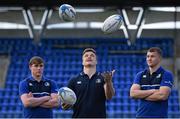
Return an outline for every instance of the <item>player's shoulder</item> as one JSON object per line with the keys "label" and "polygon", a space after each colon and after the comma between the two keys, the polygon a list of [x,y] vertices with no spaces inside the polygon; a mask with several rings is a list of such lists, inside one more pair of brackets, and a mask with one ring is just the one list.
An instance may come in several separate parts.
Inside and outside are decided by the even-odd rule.
{"label": "player's shoulder", "polygon": [[45,76],[43,76],[43,80],[46,81],[53,81],[51,79]]}
{"label": "player's shoulder", "polygon": [[31,80],[31,76],[28,76],[21,81],[22,82],[27,82],[27,81]]}
{"label": "player's shoulder", "polygon": [[75,74],[73,75],[72,78],[77,79],[78,79],[84,76],[85,75],[84,72],[79,72],[81,73]]}
{"label": "player's shoulder", "polygon": [[169,76],[173,76],[173,74],[170,70],[166,69],[164,69],[164,73],[166,77],[168,75]]}
{"label": "player's shoulder", "polygon": [[80,73],[76,74],[75,74],[70,77],[70,80],[76,80],[82,77],[82,74]]}
{"label": "player's shoulder", "polygon": [[20,85],[26,85],[31,78],[29,75],[28,77],[27,77],[20,81]]}
{"label": "player's shoulder", "polygon": [[56,83],[55,80],[49,78],[45,76],[43,76],[43,80],[46,82],[53,83],[55,84]]}
{"label": "player's shoulder", "polygon": [[147,69],[145,69],[140,71],[136,74],[139,75],[145,75],[147,71]]}
{"label": "player's shoulder", "polygon": [[137,78],[135,79],[139,79],[143,77],[146,77],[147,73],[146,75],[147,69],[143,69],[145,70],[142,70],[138,72],[137,73],[135,77]]}

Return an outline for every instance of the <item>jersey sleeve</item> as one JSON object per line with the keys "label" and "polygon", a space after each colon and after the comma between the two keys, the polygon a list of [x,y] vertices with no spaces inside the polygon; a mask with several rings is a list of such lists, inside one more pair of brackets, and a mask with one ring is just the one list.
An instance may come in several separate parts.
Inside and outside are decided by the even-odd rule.
{"label": "jersey sleeve", "polygon": [[58,92],[57,83],[56,85],[55,81],[51,80],[51,93],[57,93]]}
{"label": "jersey sleeve", "polygon": [[19,94],[21,97],[22,94],[29,93],[28,87],[28,83],[24,80],[20,82],[19,87]]}
{"label": "jersey sleeve", "polygon": [[169,86],[167,87],[172,88],[174,82],[173,79],[173,74],[170,72],[168,71],[164,73],[162,79],[162,80],[160,85],[163,86]]}
{"label": "jersey sleeve", "polygon": [[132,83],[136,84],[140,84],[140,82],[142,75],[143,72],[138,72],[140,73],[137,73],[134,79],[134,82]]}
{"label": "jersey sleeve", "polygon": [[67,87],[73,90],[74,90],[74,83],[75,77],[71,77],[68,82]]}

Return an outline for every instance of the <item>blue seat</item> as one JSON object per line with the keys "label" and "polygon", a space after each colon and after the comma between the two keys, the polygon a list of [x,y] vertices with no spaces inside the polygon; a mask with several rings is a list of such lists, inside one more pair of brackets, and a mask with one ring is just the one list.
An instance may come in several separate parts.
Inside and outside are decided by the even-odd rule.
{"label": "blue seat", "polygon": [[[37,55],[42,56],[45,60],[45,70],[44,74],[49,78],[56,81],[59,88],[67,85],[68,80],[73,76],[77,74],[82,71],[82,52],[85,48],[72,48],[68,47],[60,48],[56,48],[55,45],[68,46],[75,46],[81,44],[89,44],[95,46],[98,56],[98,64],[97,69],[102,72],[109,70],[116,69],[116,72],[113,78],[114,85],[116,92],[116,94],[111,101],[107,101],[107,109],[108,117],[113,118],[134,118],[138,104],[136,100],[129,98],[129,91],[134,79],[135,75],[146,67],[146,58],[144,54],[113,54],[109,51],[127,51],[146,50],[152,46],[158,46],[165,50],[165,57],[172,57],[174,52],[172,47],[174,43],[172,39],[168,38],[141,38],[137,40],[132,46],[127,46],[127,39],[112,38],[82,38],[75,39],[61,38],[47,38],[41,40],[42,44],[41,46],[36,46],[32,43],[32,39],[20,39],[0,39],[0,51],[10,51],[11,47],[11,63],[8,70],[6,84],[5,89],[0,89],[0,105],[4,105],[0,107],[0,117],[5,118],[7,117],[12,118],[22,118],[22,104],[19,98],[18,89],[19,82],[25,78],[30,74],[28,67],[28,61],[32,56]],[[169,101],[169,117],[180,117],[179,100],[178,90],[172,90],[172,92]],[[72,111],[64,111],[61,109],[55,109],[54,114],[54,118],[70,118]],[[10,107],[7,106],[10,105]]]}

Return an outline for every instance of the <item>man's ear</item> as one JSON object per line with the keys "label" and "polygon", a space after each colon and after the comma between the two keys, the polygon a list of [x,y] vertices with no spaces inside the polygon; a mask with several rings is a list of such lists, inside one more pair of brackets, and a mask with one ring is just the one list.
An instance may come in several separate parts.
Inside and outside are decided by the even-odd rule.
{"label": "man's ear", "polygon": [[31,70],[31,65],[29,65],[29,69]]}
{"label": "man's ear", "polygon": [[96,56],[96,64],[98,64],[98,56]]}
{"label": "man's ear", "polygon": [[83,62],[83,56],[82,59],[82,65],[84,65]]}

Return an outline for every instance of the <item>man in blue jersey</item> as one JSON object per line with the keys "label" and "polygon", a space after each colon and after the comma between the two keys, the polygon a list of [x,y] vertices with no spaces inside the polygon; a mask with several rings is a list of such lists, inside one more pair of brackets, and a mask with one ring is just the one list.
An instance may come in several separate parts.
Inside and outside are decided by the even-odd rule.
{"label": "man in blue jersey", "polygon": [[42,58],[37,56],[35,56],[31,58],[29,62],[29,67],[31,71],[31,76],[21,81],[19,85],[19,94],[24,107],[24,117],[27,118],[51,118],[53,117],[52,108],[57,107],[59,106],[59,102],[57,92],[57,87],[54,81],[48,79],[43,76],[44,66],[44,62]]}
{"label": "man in blue jersey", "polygon": [[[74,91],[77,97],[77,100],[75,104],[72,108],[73,108],[73,113],[72,117],[75,118],[105,118],[106,116],[106,99],[111,99],[114,95],[115,92],[113,87],[112,78],[115,70],[114,70],[110,72],[100,73],[96,71],[97,59],[95,50],[91,48],[87,48],[83,51],[82,58],[83,62],[82,63],[83,67],[83,71],[76,76],[75,76],[69,81],[68,86],[70,88]],[[66,109],[70,106],[66,104],[64,104],[62,105],[63,109]]]}
{"label": "man in blue jersey", "polygon": [[133,84],[130,90],[130,95],[131,97],[136,99],[140,99],[140,103],[136,115],[137,118],[167,118],[168,116],[168,98],[170,94],[172,86],[173,86],[173,77],[172,73],[162,67],[161,68],[162,53],[161,49],[157,47],[151,47],[147,52],[146,60],[147,62],[148,68],[143,71],[139,72],[136,76]]}

